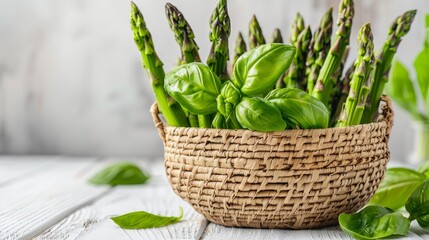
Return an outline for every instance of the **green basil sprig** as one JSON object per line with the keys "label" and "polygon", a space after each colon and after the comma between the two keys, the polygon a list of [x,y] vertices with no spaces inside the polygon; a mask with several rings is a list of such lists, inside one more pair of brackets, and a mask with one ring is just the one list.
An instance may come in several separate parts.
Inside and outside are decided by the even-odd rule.
{"label": "green basil sprig", "polygon": [[98,172],[91,178],[89,180],[90,183],[98,185],[109,185],[113,186],[120,185],[127,185],[144,184],[150,177],[142,171],[139,167],[131,163],[115,163]]}
{"label": "green basil sprig", "polygon": [[222,84],[219,78],[211,71],[209,67],[201,63],[189,63],[175,68],[166,75],[164,86],[167,93],[175,99],[183,107],[192,113],[200,115],[205,115],[215,113],[217,109],[216,97],[220,94]]}
{"label": "green basil sprig", "polygon": [[157,215],[143,211],[133,212],[129,213],[119,216],[111,218],[117,225],[124,229],[141,229],[161,227],[180,222],[183,216],[183,210],[184,209],[180,208],[180,213],[178,217],[172,216],[163,216]]}
{"label": "green basil sprig", "polygon": [[249,129],[263,132],[280,131],[286,129],[286,123],[283,119],[280,110],[274,105],[267,100],[260,98],[255,97],[251,98],[244,97],[236,107],[236,115],[239,122],[242,126]]}
{"label": "green basil sprig", "polygon": [[233,114],[235,107],[240,101],[242,97],[241,91],[230,81],[227,81],[223,86],[220,95],[218,95],[217,100],[217,108],[220,113],[227,118],[229,118],[231,114]]}
{"label": "green basil sprig", "polygon": [[307,93],[299,89],[289,88],[285,88],[281,89],[276,89],[270,92],[265,98],[276,106],[281,112],[286,123],[293,128],[309,129],[322,128],[327,128],[329,121],[329,112],[325,105],[321,101]]}
{"label": "green basil sprig", "polygon": [[422,184],[412,193],[407,202],[405,206],[406,209],[410,214],[409,220],[417,220],[418,224],[423,228],[429,228],[429,179]]}
{"label": "green basil sprig", "polygon": [[239,57],[237,61],[234,65],[233,73],[234,77],[233,82],[245,96],[257,96],[261,94],[265,94],[272,89],[279,78],[289,67],[294,57],[296,51],[295,47],[278,43],[273,43],[271,44],[265,44],[247,52]]}
{"label": "green basil sprig", "polygon": [[374,195],[370,200],[370,204],[375,204],[379,205],[396,210],[404,206],[410,196],[416,188],[426,180],[426,177],[421,173],[415,171],[411,169],[403,168],[391,168],[386,171],[385,177]]}
{"label": "green basil sprig", "polygon": [[410,221],[399,213],[396,213],[392,210],[379,206],[368,206],[359,212],[354,214],[340,214],[339,218],[339,222],[341,229],[349,234],[353,237],[359,239],[377,239],[392,236],[405,236],[408,232],[410,224]]}
{"label": "green basil sprig", "polygon": [[[406,235],[408,232],[411,220],[417,220],[418,224],[423,228],[429,229],[429,180],[426,180],[412,192],[405,205],[405,208],[410,215],[409,218],[405,218],[401,213],[395,212],[389,208],[376,205],[370,205],[359,212],[354,214],[340,214],[338,220],[343,231],[358,239],[377,239],[391,236]],[[392,191],[389,195],[394,199],[400,199],[402,196],[395,196]],[[403,190],[399,190],[398,193],[403,193]],[[405,173],[402,169],[401,175]]]}

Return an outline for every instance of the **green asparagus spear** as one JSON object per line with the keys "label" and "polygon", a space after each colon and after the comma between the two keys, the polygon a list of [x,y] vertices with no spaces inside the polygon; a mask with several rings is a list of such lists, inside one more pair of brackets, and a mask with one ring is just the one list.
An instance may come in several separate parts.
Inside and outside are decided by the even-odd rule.
{"label": "green asparagus spear", "polygon": [[175,6],[168,2],[165,7],[166,15],[171,29],[174,33],[176,41],[180,47],[182,56],[181,60],[181,64],[184,64],[194,62],[201,62],[200,57],[198,52],[199,48],[194,39],[195,37],[192,29],[186,20],[183,15]]}
{"label": "green asparagus spear", "polygon": [[265,39],[263,35],[262,30],[257,19],[255,15],[254,14],[249,24],[249,45],[250,49],[253,49],[260,45],[262,45],[266,43]]}
{"label": "green asparagus spear", "polygon": [[200,127],[199,124],[199,120],[197,115],[196,114],[188,113],[188,118],[190,125],[190,127],[196,128]]}
{"label": "green asparagus spear", "polygon": [[369,99],[367,102],[362,119],[362,123],[370,123],[377,114],[380,100],[384,87],[388,80],[388,77],[392,62],[393,58],[402,39],[409,31],[416,14],[416,10],[406,12],[402,15],[396,18],[389,30],[389,33],[382,50],[377,56],[375,62],[375,66],[374,71],[372,75],[372,82],[370,89]]}
{"label": "green asparagus spear", "polygon": [[282,37],[281,30],[278,28],[276,28],[273,32],[271,37],[271,41],[269,42],[274,43],[283,43],[283,39]]}
{"label": "green asparagus spear", "polygon": [[147,72],[151,82],[159,108],[168,124],[177,127],[187,127],[189,124],[183,110],[180,105],[165,92],[164,87],[164,80],[165,74],[162,62],[157,55],[153,44],[151,35],[146,26],[143,16],[137,6],[131,1],[131,25],[134,35],[134,40],[141,54],[142,59],[142,63]]}
{"label": "green asparagus spear", "polygon": [[331,109],[331,116],[336,111],[338,103],[337,101],[339,100],[341,94],[342,84],[341,77],[342,79],[342,74],[344,67],[345,63],[347,60],[349,52],[349,47],[347,47],[344,56],[343,54],[343,59],[341,63],[339,68],[333,73],[331,77],[332,79],[331,81],[335,82],[336,84],[333,89],[330,103]]}
{"label": "green asparagus spear", "polygon": [[355,68],[354,64],[352,64],[348,69],[345,74],[344,78],[337,84],[337,88],[340,89],[340,93],[337,98],[336,97],[333,101],[332,108],[332,113],[330,126],[335,126],[336,124],[339,120],[340,115],[343,109],[343,106],[346,101],[347,98],[350,90],[350,84]]}
{"label": "green asparagus spear", "polygon": [[[174,32],[175,38],[181,49],[182,57],[181,64],[184,64],[194,62],[201,62],[200,57],[198,52],[199,48],[194,39],[195,37],[192,28],[186,20],[184,16],[175,6],[168,2],[165,7],[167,19],[172,30]],[[189,112],[188,116],[191,127],[211,128],[212,116],[206,115],[197,116]]]}
{"label": "green asparagus spear", "polygon": [[307,56],[307,92],[311,94],[312,93],[320,71],[325,60],[331,44],[331,39],[333,23],[332,8],[330,8],[325,14],[322,18],[320,22],[319,27],[315,33],[313,39],[313,43]]}
{"label": "green asparagus spear", "polygon": [[358,53],[358,57],[354,65],[355,65],[356,69],[350,84],[350,90],[338,124],[341,127],[360,124],[365,104],[369,91],[369,87],[371,79],[370,76],[373,66],[374,59],[373,44],[373,39],[370,24],[365,24],[361,29],[358,36],[358,44],[359,48]]}
{"label": "green asparagus spear", "polygon": [[233,62],[234,65],[235,63],[239,57],[247,51],[246,43],[245,42],[243,36],[241,32],[239,32],[238,36],[235,43],[235,54]]}
{"label": "green asparagus spear", "polygon": [[[291,45],[296,46],[300,34],[305,28],[305,23],[303,18],[301,14],[299,13],[298,12],[291,26],[290,33],[290,41]],[[275,87],[277,88],[281,88],[288,87],[288,83],[290,81],[291,81],[288,76],[289,76],[289,72],[291,68],[289,68],[281,77],[277,82]],[[289,85],[294,86],[296,86],[294,84],[290,83],[289,84]]]}
{"label": "green asparagus spear", "polygon": [[296,53],[293,61],[291,65],[288,70],[288,73],[284,81],[287,88],[297,88],[304,89],[304,85],[305,67],[307,53],[309,45],[310,44],[312,35],[310,27],[306,27],[299,35],[298,39],[295,45],[296,49]]}
{"label": "green asparagus spear", "polygon": [[212,44],[208,59],[207,60],[207,64],[215,74],[219,76],[221,80],[228,80],[229,78],[227,71],[227,62],[229,59],[229,51],[228,40],[231,32],[230,19],[228,14],[227,5],[227,0],[219,0],[218,4],[211,17],[210,22],[211,31],[210,34],[210,40]]}
{"label": "green asparagus spear", "polygon": [[[270,43],[283,43],[283,39],[282,37],[281,30],[278,28],[276,28],[272,34]],[[283,79],[285,76],[286,75],[282,75],[278,80],[276,83],[275,88],[284,88],[285,86]]]}
{"label": "green asparagus spear", "polygon": [[333,43],[321,69],[315,86],[312,95],[320,100],[328,107],[331,107],[329,105],[333,87],[335,86],[335,83],[331,77],[333,73],[337,70],[340,65],[347,46],[349,45],[349,41],[351,30],[354,13],[354,7],[353,0],[342,0],[339,7],[339,16],[337,24],[338,28],[335,39],[334,43]]}
{"label": "green asparagus spear", "polygon": [[291,32],[290,38],[290,42],[292,45],[296,45],[299,36],[302,31],[304,31],[305,27],[305,24],[304,19],[300,13],[297,13],[297,14],[291,27],[290,34]]}

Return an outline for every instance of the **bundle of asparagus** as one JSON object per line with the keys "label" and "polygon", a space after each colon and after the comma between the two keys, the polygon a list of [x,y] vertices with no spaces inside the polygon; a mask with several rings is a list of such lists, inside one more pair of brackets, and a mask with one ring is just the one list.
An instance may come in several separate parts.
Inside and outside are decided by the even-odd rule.
{"label": "bundle of asparagus", "polygon": [[[384,86],[387,81],[391,63],[402,38],[408,33],[415,16],[416,10],[408,11],[396,18],[389,30],[388,36],[379,54],[374,58],[373,39],[370,24],[363,25],[359,32],[357,40],[359,48],[356,60],[352,66],[343,75],[343,70],[349,54],[350,38],[354,14],[354,5],[353,0],[341,0],[337,22],[337,28],[331,45],[333,29],[332,7],[323,15],[317,28],[312,34],[310,26],[306,26],[303,16],[298,13],[293,21],[290,31],[290,45],[295,47],[296,53],[290,66],[279,79],[275,85],[275,89],[288,88],[300,88],[323,103],[330,112],[330,126],[337,126],[341,127],[371,122],[376,118],[380,100]],[[165,74],[162,63],[155,51],[149,30],[147,28],[142,15],[134,3],[132,3],[131,20],[131,25],[134,32],[134,39],[141,53],[143,65],[146,69],[151,80],[158,105],[168,124],[174,126],[187,126],[208,128],[213,127],[213,115],[195,115],[189,112],[168,95],[163,87]],[[241,31],[236,39],[232,61],[228,69],[229,51],[229,38],[231,30],[231,25],[227,7],[227,0],[219,0],[217,5],[209,21],[211,47],[206,63],[210,70],[221,80],[224,85],[232,81],[232,75],[228,73],[240,57],[260,46],[267,44],[262,29],[254,14],[249,24],[247,45]],[[167,2],[166,9],[167,18],[181,51],[180,65],[201,61],[193,31],[181,12],[171,4]],[[270,44],[283,44],[281,29],[275,29],[270,40]],[[269,92],[265,92],[257,97],[265,97]],[[217,114],[218,127],[221,115]]]}

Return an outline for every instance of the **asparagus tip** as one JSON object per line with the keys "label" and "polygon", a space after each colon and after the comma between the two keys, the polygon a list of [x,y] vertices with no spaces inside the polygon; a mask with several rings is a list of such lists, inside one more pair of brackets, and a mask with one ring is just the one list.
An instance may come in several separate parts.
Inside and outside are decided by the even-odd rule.
{"label": "asparagus tip", "polygon": [[132,1],[130,1],[131,9],[133,14],[140,13],[140,12],[136,4]]}
{"label": "asparagus tip", "polygon": [[272,34],[271,39],[271,43],[283,43],[283,39],[282,37],[281,30],[279,28],[275,28]]}
{"label": "asparagus tip", "polygon": [[257,15],[253,14],[251,20],[251,22],[257,21],[256,22],[258,21],[256,16]]}
{"label": "asparagus tip", "polygon": [[237,39],[239,39],[239,41],[243,41],[244,39],[243,35],[241,31],[239,31],[238,34]]}

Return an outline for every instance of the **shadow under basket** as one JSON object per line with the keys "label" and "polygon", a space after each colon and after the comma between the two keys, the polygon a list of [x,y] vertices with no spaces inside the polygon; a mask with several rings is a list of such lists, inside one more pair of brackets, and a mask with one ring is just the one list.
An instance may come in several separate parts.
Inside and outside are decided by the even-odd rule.
{"label": "shadow under basket", "polygon": [[391,102],[387,97],[383,97],[380,113],[377,122],[349,127],[308,130],[289,130],[278,132],[266,133],[247,130],[209,129],[176,127],[168,126],[161,121],[156,103],[152,106],[151,111],[155,124],[164,143],[165,166],[169,181],[174,191],[183,199],[192,205],[194,209],[205,216],[209,221],[226,226],[242,227],[302,229],[327,226],[337,224],[338,214],[355,212],[364,206],[375,192],[384,176],[386,165],[390,156],[388,145],[390,131],[393,123],[393,112]]}

